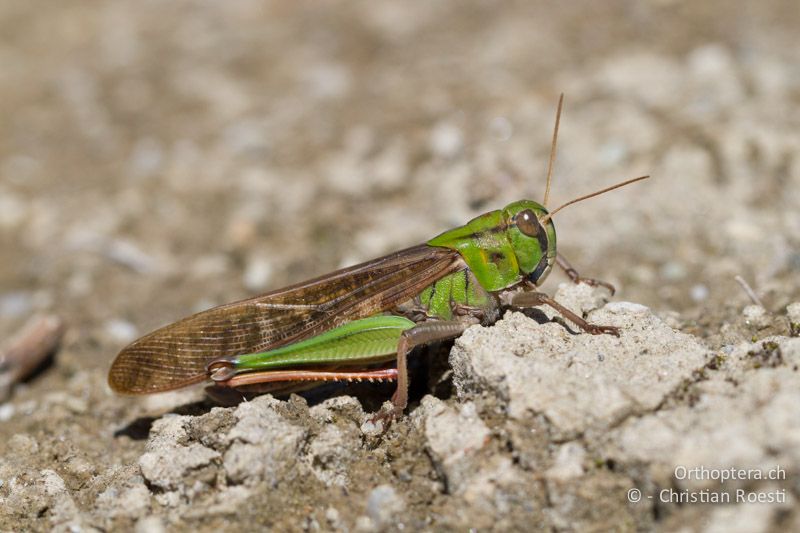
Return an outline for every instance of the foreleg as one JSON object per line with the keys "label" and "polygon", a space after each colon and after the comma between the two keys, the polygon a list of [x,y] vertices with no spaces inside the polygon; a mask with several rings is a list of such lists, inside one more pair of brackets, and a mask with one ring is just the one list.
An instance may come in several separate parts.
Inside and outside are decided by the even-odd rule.
{"label": "foreleg", "polygon": [[562,305],[546,294],[539,292],[521,292],[514,294],[511,300],[511,305],[515,307],[522,308],[536,307],[542,305],[547,305],[559,312],[564,317],[572,322],[586,332],[594,335],[601,334],[610,334],[619,337],[619,328],[612,326],[602,326],[591,324],[573,312]]}
{"label": "foreleg", "polygon": [[577,271],[566,259],[563,255],[557,253],[556,260],[557,264],[563,269],[566,274],[575,284],[584,283],[593,286],[600,286],[607,287],[613,296],[615,292],[615,287],[610,283],[590,278],[581,277]]}

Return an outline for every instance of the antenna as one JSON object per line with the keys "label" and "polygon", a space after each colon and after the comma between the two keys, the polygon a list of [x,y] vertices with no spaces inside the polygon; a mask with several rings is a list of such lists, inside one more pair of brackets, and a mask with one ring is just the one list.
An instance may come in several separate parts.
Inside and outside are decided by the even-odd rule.
{"label": "antenna", "polygon": [[559,98],[551,147],[551,148],[547,170],[546,187],[543,204],[546,208],[549,199],[551,184],[552,172],[557,150],[557,140],[561,114],[563,105],[564,95],[562,92]]}
{"label": "antenna", "polygon": [[576,198],[565,203],[560,206],[540,219],[540,222],[543,226],[547,221],[551,219],[554,214],[568,206],[579,202],[605,193],[624,186],[649,178],[651,176],[645,175],[622,182],[595,192]]}

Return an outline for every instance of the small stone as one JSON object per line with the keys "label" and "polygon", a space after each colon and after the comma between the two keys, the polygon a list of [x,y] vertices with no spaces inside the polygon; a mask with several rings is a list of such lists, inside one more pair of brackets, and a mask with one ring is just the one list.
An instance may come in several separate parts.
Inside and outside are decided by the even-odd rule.
{"label": "small stone", "polygon": [[139,458],[139,463],[143,477],[153,485],[166,490],[175,490],[186,482],[186,476],[189,472],[207,465],[221,455],[216,451],[205,447],[197,443],[193,443],[187,446],[163,448],[159,450],[145,453]]}
{"label": "small stone", "polygon": [[64,481],[54,470],[48,469],[41,470],[41,485],[43,486],[45,494],[49,500],[48,510],[53,523],[64,523],[74,520],[78,517],[79,513],[77,506],[71,496]]}
{"label": "small stone", "polygon": [[336,508],[332,507],[328,507],[325,512],[325,518],[332,527],[336,528],[339,523],[340,518],[340,514]]}
{"label": "small stone", "polygon": [[14,435],[9,439],[8,444],[9,450],[15,453],[22,454],[34,454],[39,451],[39,446],[36,440],[29,435],[23,433],[19,433]]}
{"label": "small stone", "polygon": [[0,422],[5,422],[9,420],[13,417],[15,412],[15,408],[13,404],[9,403],[0,404]]}
{"label": "small stone", "polygon": [[134,340],[138,335],[138,331],[135,325],[128,321],[116,318],[106,321],[104,327],[104,331],[109,339],[117,343],[126,344]]}
{"label": "small stone", "polygon": [[582,476],[584,472],[583,465],[586,458],[586,450],[578,442],[570,442],[561,446],[558,451],[553,465],[546,473],[547,478],[553,480],[564,481]]}
{"label": "small stone", "polygon": [[88,481],[96,472],[95,466],[84,458],[79,456],[72,456],[66,462],[66,471],[76,478],[82,481]]}
{"label": "small stone", "polygon": [[147,516],[137,520],[135,527],[135,533],[161,533],[166,531],[166,528],[160,516]]}
{"label": "small stone", "polygon": [[708,298],[709,294],[709,290],[707,286],[703,284],[696,284],[691,287],[690,292],[690,298],[695,302],[699,303],[704,301]]}
{"label": "small stone", "polygon": [[377,531],[377,528],[374,522],[370,517],[361,515],[357,518],[355,522],[355,531],[365,533],[370,532]]}
{"label": "small stone", "polygon": [[685,266],[683,264],[672,261],[665,263],[661,270],[661,276],[667,281],[677,281],[682,279],[686,277],[687,273]]}
{"label": "small stone", "polygon": [[254,255],[249,258],[244,272],[243,279],[244,286],[250,291],[256,292],[264,290],[267,286],[272,276],[273,270],[271,263],[266,257],[259,255]]}
{"label": "small stone", "polygon": [[431,133],[430,142],[430,149],[437,156],[445,158],[450,158],[456,155],[461,149],[463,145],[463,135],[460,129],[452,124],[443,122],[436,125]]}
{"label": "small stone", "polygon": [[745,307],[742,313],[747,324],[760,329],[763,328],[768,327],[771,321],[771,317],[763,307],[759,305],[752,304]]}
{"label": "small stone", "polygon": [[356,439],[354,434],[347,434],[334,424],[326,424],[315,439],[311,443],[309,447],[309,453],[311,457],[312,468],[317,478],[329,486],[334,485],[345,486],[348,481],[347,471],[359,443]]}
{"label": "small stone", "polygon": [[[490,402],[489,407],[506,410],[512,419],[526,420],[533,414],[545,416],[550,424],[552,438],[569,439],[591,430],[601,431],[610,428],[632,414],[656,408],[684,381],[691,378],[707,361],[708,351],[696,338],[670,328],[643,305],[616,302],[589,312],[586,317],[590,323],[621,327],[621,336],[570,334],[562,325],[552,322],[540,324],[520,313],[508,313],[492,327],[472,327],[457,339],[450,355],[454,386],[461,401]],[[582,287],[573,285],[559,288],[565,301],[581,302]]]}
{"label": "small stone", "polygon": [[144,484],[141,477],[135,475],[136,484],[126,488],[121,488],[118,486],[111,486],[98,496],[96,503],[107,514],[112,517],[133,517],[140,516],[147,513],[150,508],[150,500],[151,496],[148,489]]}
{"label": "small stone", "polygon": [[380,485],[372,490],[368,497],[367,506],[367,512],[372,521],[379,525],[385,526],[391,524],[396,516],[402,512],[405,508],[405,504],[392,486],[388,485]]}
{"label": "small stone", "polygon": [[800,325],[800,302],[794,302],[796,303],[789,304],[786,309],[788,318],[791,323]]}
{"label": "small stone", "polygon": [[102,252],[111,260],[130,269],[136,273],[145,274],[153,272],[158,269],[158,263],[156,259],[144,251],[136,243],[122,239],[115,239],[102,246]]}
{"label": "small stone", "polygon": [[0,295],[0,316],[4,316],[14,318],[30,313],[34,305],[31,293],[22,291],[14,291]]}
{"label": "small stone", "polygon": [[424,396],[419,414],[424,420],[424,429],[428,449],[434,462],[445,476],[449,490],[454,493],[461,491],[477,468],[475,454],[486,444],[490,431],[483,421],[478,417],[475,404],[469,401],[464,403],[458,412],[434,396]]}
{"label": "small stone", "polygon": [[228,478],[231,482],[252,484],[263,480],[269,485],[274,485],[289,472],[295,472],[306,465],[300,463],[299,457],[301,448],[307,436],[307,429],[290,422],[277,409],[282,403],[269,395],[264,395],[239,405],[233,412],[237,422],[224,438],[228,447],[223,456],[223,466]]}

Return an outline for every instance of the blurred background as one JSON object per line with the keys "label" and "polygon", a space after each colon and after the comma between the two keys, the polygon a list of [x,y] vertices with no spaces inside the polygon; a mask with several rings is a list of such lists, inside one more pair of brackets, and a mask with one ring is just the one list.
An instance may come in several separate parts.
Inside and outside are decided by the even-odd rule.
{"label": "blurred background", "polygon": [[[498,2],[449,0],[409,3],[370,0],[342,2],[225,1],[5,1],[0,4],[0,338],[6,339],[34,312],[57,312],[70,327],[53,369],[17,391],[14,405],[0,412],[0,442],[19,432],[40,432],[44,460],[65,460],[68,483],[112,464],[132,464],[142,452],[142,441],[113,438],[115,427],[148,408],[112,395],[104,383],[108,365],[123,345],[155,327],[204,308],[275,288],[424,241],[475,216],[521,198],[541,199],[558,94],[566,93],[551,206],[628,178],[650,173],[653,179],[571,207],[555,217],[560,249],[584,275],[616,283],[619,299],[640,302],[673,319],[671,324],[713,340],[751,302],[733,278],[742,275],[774,314],[800,297],[800,13],[795,0],[723,1]],[[551,293],[565,277],[556,272],[544,287]],[[77,457],[92,468],[68,463]]]}
{"label": "blurred background", "polygon": [[795,2],[688,2],[672,1],[585,3],[424,1],[412,7],[392,2],[234,2],[2,2],[0,18],[0,331],[8,332],[35,309],[55,310],[102,345],[89,364],[107,365],[120,344],[160,324],[199,309],[252,294],[423,241],[478,214],[522,197],[541,200],[557,96],[564,91],[566,100],[553,188],[553,204],[639,174],[651,174],[654,179],[568,209],[556,217],[560,248],[582,273],[617,283],[620,296],[663,310],[694,311],[748,303],[732,276],[741,274],[775,311],[798,296],[800,221],[800,63],[797,33],[800,14]]}

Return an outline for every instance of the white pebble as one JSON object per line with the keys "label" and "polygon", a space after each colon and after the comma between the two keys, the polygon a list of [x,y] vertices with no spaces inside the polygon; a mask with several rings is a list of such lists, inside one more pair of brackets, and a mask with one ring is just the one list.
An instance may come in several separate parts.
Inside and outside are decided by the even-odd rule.
{"label": "white pebble", "polygon": [[788,305],[786,309],[788,318],[792,323],[796,324],[800,323],[800,302],[795,302],[789,305]]}
{"label": "white pebble", "polygon": [[163,523],[160,517],[156,516],[147,516],[138,520],[135,525],[135,533],[160,533],[166,531]]}
{"label": "white pebble", "polygon": [[250,291],[261,291],[266,287],[272,275],[273,269],[271,264],[265,257],[259,256],[254,256],[249,259],[243,277],[243,282],[246,288]]}
{"label": "white pebble", "polygon": [[138,335],[138,330],[132,323],[121,319],[112,319],[107,321],[104,326],[106,335],[117,342],[126,343],[135,339]]}
{"label": "white pebble", "polygon": [[325,512],[325,516],[327,521],[332,525],[338,523],[340,515],[337,509],[333,507],[328,507]]}
{"label": "white pebble", "polygon": [[463,136],[461,130],[452,124],[444,123],[439,123],[434,128],[431,134],[430,143],[430,147],[433,153],[441,157],[451,157],[457,154],[463,146]]}
{"label": "white pebble", "polygon": [[30,293],[22,291],[15,291],[0,295],[0,315],[14,317],[29,313],[33,306],[33,301]]}
{"label": "white pebble", "polygon": [[15,409],[13,404],[9,403],[5,403],[0,406],[0,422],[5,422],[11,419],[15,413]]}
{"label": "white pebble", "polygon": [[687,274],[686,268],[681,264],[677,262],[671,261],[663,265],[661,269],[661,275],[667,280],[672,281],[676,281],[685,278]]}
{"label": "white pebble", "polygon": [[394,488],[389,485],[380,485],[372,490],[367,500],[367,512],[370,518],[375,522],[379,524],[387,524],[391,522],[394,516],[401,512],[405,506],[403,501],[398,495]]}
{"label": "white pebble", "polygon": [[745,319],[748,324],[760,328],[765,327],[769,325],[769,316],[764,308],[758,305],[749,305],[744,308],[742,313]]}
{"label": "white pebble", "polygon": [[704,301],[708,298],[709,294],[709,290],[706,285],[702,284],[697,284],[692,286],[690,290],[690,298],[695,302],[700,302]]}

